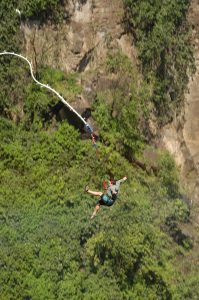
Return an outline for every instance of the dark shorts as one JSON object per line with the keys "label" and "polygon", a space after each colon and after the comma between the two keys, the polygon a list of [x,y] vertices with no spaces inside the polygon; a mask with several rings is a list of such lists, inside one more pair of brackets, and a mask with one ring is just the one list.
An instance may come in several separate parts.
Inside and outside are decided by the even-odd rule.
{"label": "dark shorts", "polygon": [[113,205],[115,201],[108,196],[107,194],[103,194],[100,198],[98,202],[96,203],[98,204],[108,206],[112,206]]}

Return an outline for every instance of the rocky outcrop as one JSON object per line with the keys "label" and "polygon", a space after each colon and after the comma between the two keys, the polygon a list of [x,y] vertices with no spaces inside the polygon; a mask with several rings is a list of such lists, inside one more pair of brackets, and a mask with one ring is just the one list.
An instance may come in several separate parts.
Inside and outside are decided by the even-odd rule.
{"label": "rocky outcrop", "polygon": [[36,68],[38,64],[45,64],[50,66],[59,68],[66,71],[71,71],[73,70],[81,72],[98,67],[105,57],[108,49],[113,48],[119,48],[132,59],[135,55],[135,50],[133,47],[131,39],[125,33],[122,25],[123,15],[123,0],[117,0],[112,1],[102,0],[92,0],[78,1],[68,0],[65,9],[65,19],[63,23],[59,25],[47,24],[40,25],[38,21],[25,22],[20,26],[24,37],[24,51],[34,63]]}

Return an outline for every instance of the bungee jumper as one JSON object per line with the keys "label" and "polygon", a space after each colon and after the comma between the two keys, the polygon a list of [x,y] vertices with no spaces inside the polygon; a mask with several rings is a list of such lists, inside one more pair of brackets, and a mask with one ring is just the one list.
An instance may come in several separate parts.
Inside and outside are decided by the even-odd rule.
{"label": "bungee jumper", "polygon": [[115,202],[117,199],[120,187],[120,184],[126,181],[127,179],[127,177],[126,176],[121,179],[116,181],[112,179],[108,181],[108,188],[106,189],[106,193],[95,191],[90,190],[88,185],[85,187],[85,191],[91,195],[100,197],[98,201],[95,206],[93,213],[91,216],[91,219],[93,219],[96,215],[99,210],[101,205],[108,206],[112,206]]}
{"label": "bungee jumper", "polygon": [[92,128],[90,124],[88,124],[82,116],[66,101],[57,91],[52,88],[47,84],[44,84],[40,82],[36,79],[34,75],[32,63],[25,57],[20,54],[19,54],[12,52],[2,51],[4,52],[0,52],[0,56],[7,55],[9,55],[17,57],[22,59],[28,63],[30,70],[31,76],[35,82],[37,84],[49,90],[55,94],[61,101],[63,103],[75,114],[76,114],[79,119],[84,123],[84,130],[90,134],[92,140],[92,144],[96,147],[97,146],[96,143],[95,136]]}

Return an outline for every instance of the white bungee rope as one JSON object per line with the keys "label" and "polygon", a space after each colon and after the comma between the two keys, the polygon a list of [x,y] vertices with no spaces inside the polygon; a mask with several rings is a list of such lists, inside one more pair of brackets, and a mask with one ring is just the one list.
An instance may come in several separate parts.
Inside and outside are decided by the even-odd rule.
{"label": "white bungee rope", "polygon": [[75,114],[76,114],[79,119],[83,122],[85,126],[84,125],[85,130],[91,134],[91,137],[94,144],[95,144],[95,139],[93,133],[93,131],[91,127],[79,113],[63,98],[57,91],[52,88],[47,84],[44,84],[38,81],[35,77],[33,71],[32,63],[25,57],[19,54],[13,53],[15,52],[11,52],[3,51],[5,52],[0,52],[0,56],[5,55],[9,55],[18,57],[24,60],[28,63],[30,70],[31,75],[36,84],[40,85],[40,86],[45,88],[49,90],[55,94],[69,109],[71,111]]}

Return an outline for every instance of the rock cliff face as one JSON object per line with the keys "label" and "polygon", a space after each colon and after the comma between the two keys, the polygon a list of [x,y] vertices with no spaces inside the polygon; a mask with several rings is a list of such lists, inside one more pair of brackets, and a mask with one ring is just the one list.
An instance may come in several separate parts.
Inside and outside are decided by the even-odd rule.
{"label": "rock cliff face", "polygon": [[[131,37],[125,33],[123,22],[124,13],[122,0],[109,1],[105,0],[68,0],[65,9],[65,16],[64,22],[60,25],[44,24],[40,24],[36,21],[26,22],[21,25],[24,43],[24,53],[27,57],[31,58],[36,69],[38,64],[42,64],[61,69],[65,71],[75,71],[81,74],[81,84],[83,87],[83,92],[80,97],[73,106],[81,113],[85,113],[90,106],[97,87],[102,88],[112,83],[106,77],[101,68],[107,56],[108,51],[112,49],[119,49],[136,63],[136,51]],[[181,171],[182,177],[190,193],[192,200],[198,203],[199,191],[199,180],[197,179],[199,174],[199,81],[199,4],[197,0],[192,0],[189,18],[194,27],[193,34],[193,40],[195,43],[195,52],[197,72],[190,80],[188,88],[188,92],[185,96],[186,101],[180,116],[176,117],[173,123],[168,125],[163,129],[160,144],[171,152],[174,156]]]}
{"label": "rock cliff face", "polygon": [[36,67],[38,63],[45,64],[68,71],[74,70],[81,72],[99,66],[101,62],[104,58],[108,49],[113,48],[119,48],[131,58],[135,55],[131,39],[125,33],[122,25],[123,15],[123,0],[117,0],[112,1],[102,0],[92,0],[78,1],[69,0],[65,8],[65,19],[63,24],[54,26],[50,24],[40,25],[37,21],[27,22],[22,24],[21,28],[24,38],[24,52],[32,58]]}
{"label": "rock cliff face", "polygon": [[199,2],[196,0],[192,0],[189,15],[190,22],[192,23],[193,33],[193,40],[196,64],[196,72],[189,82],[187,93],[185,95],[185,102],[180,116],[177,117],[172,124],[167,125],[162,132],[162,143],[174,156],[179,167],[180,167],[182,178],[190,195],[193,202],[198,204],[199,200],[199,130]]}
{"label": "rock cliff face", "polygon": [[52,67],[61,69],[68,72],[75,71],[80,73],[81,86],[83,87],[83,91],[79,98],[72,106],[81,114],[85,114],[92,103],[95,93],[98,88],[102,89],[111,84],[111,80],[107,78],[101,67],[106,60],[108,51],[115,49],[119,49],[134,61],[136,60],[136,51],[133,45],[132,38],[125,33],[123,23],[124,12],[123,7],[123,0],[116,0],[112,1],[102,0],[67,0],[65,7],[64,21],[61,25],[44,24],[40,24],[37,20],[20,24],[23,37],[23,51],[26,56],[32,60],[36,71],[38,65],[47,65]]}

